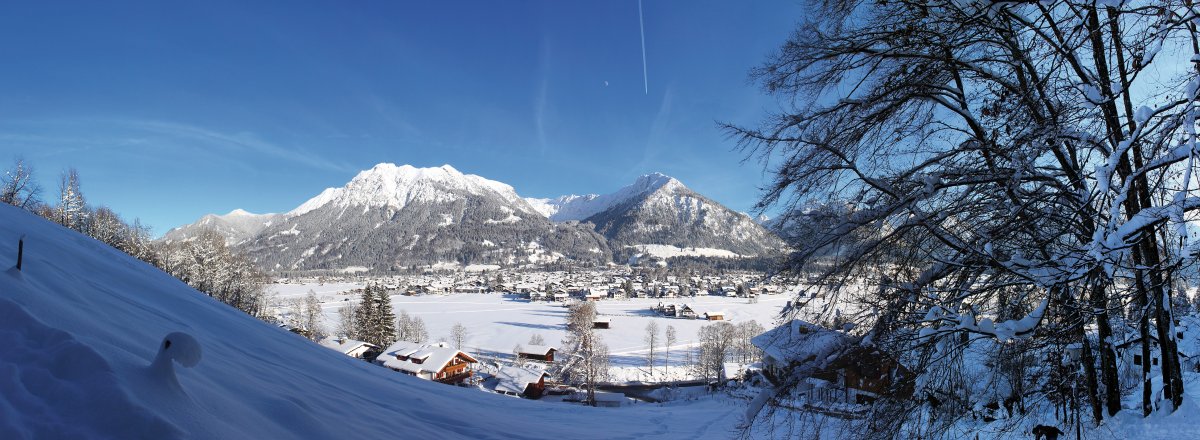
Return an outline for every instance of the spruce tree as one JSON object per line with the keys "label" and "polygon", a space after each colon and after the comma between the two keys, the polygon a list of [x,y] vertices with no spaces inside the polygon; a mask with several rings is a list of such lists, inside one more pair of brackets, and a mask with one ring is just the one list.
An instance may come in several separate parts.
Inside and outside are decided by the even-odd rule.
{"label": "spruce tree", "polygon": [[375,315],[373,287],[369,284],[364,286],[359,305],[355,311],[353,337],[355,339],[374,344],[379,345],[379,341],[374,334],[374,328],[376,320]]}
{"label": "spruce tree", "polygon": [[396,317],[393,311],[389,296],[385,288],[376,285],[374,305],[376,316],[376,324],[377,334],[380,341],[379,345],[382,347],[389,345],[396,341],[396,329],[395,327]]}

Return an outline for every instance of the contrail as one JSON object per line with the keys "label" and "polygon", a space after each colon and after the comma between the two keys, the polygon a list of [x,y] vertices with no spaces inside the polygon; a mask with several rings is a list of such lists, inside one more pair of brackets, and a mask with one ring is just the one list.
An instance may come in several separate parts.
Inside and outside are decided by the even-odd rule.
{"label": "contrail", "polygon": [[648,95],[648,81],[646,59],[645,41],[643,16],[642,11],[642,1],[638,0],[639,12],[639,26],[641,33],[641,43],[643,67],[644,89],[645,94]]}

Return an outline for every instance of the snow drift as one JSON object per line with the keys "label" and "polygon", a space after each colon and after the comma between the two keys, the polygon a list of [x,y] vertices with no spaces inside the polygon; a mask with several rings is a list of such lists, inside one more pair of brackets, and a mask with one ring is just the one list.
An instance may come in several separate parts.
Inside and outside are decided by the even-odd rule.
{"label": "snow drift", "polygon": [[[380,438],[400,436],[412,438],[657,438],[729,437],[731,407],[702,402],[669,406],[605,409],[526,401],[423,381],[343,356],[211,299],[162,272],[101,243],[7,205],[0,207],[0,438]],[[23,272],[14,269],[18,236],[26,234]],[[166,336],[174,345],[155,363]]]}

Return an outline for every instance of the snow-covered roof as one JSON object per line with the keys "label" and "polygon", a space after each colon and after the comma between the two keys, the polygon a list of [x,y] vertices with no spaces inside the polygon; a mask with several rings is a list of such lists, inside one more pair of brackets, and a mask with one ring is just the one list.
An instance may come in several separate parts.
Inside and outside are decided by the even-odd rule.
{"label": "snow-covered roof", "polygon": [[1200,318],[1192,316],[1186,316],[1180,319],[1179,324],[1175,328],[1177,333],[1182,334],[1177,339],[1177,347],[1180,354],[1190,358],[1200,356]]}
{"label": "snow-covered roof", "polygon": [[376,345],[361,341],[345,338],[327,337],[320,342],[320,345],[340,352],[344,354],[348,354],[362,347],[376,347]]}
{"label": "snow-covered roof", "polygon": [[530,354],[547,355],[552,350],[557,350],[554,346],[540,345],[530,345],[523,347],[520,351],[520,353]]}
{"label": "snow-covered roof", "polygon": [[828,357],[852,342],[853,338],[848,335],[799,320],[793,320],[786,324],[770,330],[752,338],[752,343],[764,351],[769,359],[782,364],[786,364],[795,361],[803,361],[816,360],[822,362],[829,361]]}
{"label": "snow-covered roof", "polygon": [[528,386],[533,383],[537,383],[546,373],[541,368],[531,367],[504,366],[499,369],[495,376],[499,381],[495,390],[502,392],[509,392],[517,394],[522,394]]}
{"label": "snow-covered roof", "polygon": [[[474,363],[474,358],[464,352],[449,347],[442,343],[424,345],[406,341],[398,341],[384,350],[384,354],[377,358],[376,362],[386,367],[397,370],[417,374],[423,372],[435,373],[441,370],[457,356],[462,355]],[[403,361],[400,357],[404,357]]]}

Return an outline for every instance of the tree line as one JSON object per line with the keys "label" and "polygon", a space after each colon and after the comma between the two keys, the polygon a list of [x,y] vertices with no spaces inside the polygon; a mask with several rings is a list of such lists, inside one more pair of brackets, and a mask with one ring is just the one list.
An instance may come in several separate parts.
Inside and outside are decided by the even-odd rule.
{"label": "tree line", "polygon": [[256,317],[265,318],[267,313],[265,287],[266,276],[245,257],[228,246],[222,237],[212,232],[207,232],[193,240],[167,244],[154,241],[149,228],[136,219],[128,223],[107,206],[90,204],[85,197],[80,176],[76,169],[70,168],[60,175],[57,195],[48,202],[43,199],[43,188],[34,178],[34,167],[19,157],[0,177],[0,202],[15,206],[105,243],[133,257],[150,264],[177,278],[199,291]]}

